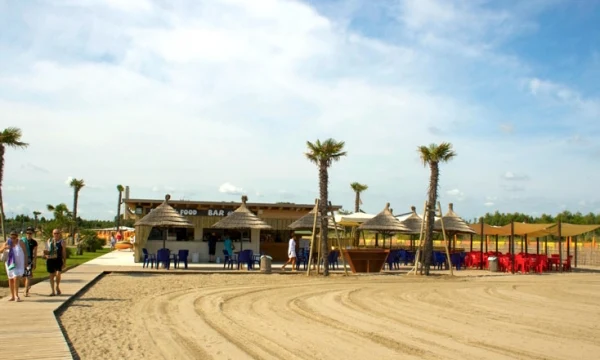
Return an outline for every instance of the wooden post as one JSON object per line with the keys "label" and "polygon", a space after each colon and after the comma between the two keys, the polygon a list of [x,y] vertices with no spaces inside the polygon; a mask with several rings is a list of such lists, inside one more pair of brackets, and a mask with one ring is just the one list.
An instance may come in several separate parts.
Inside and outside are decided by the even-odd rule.
{"label": "wooden post", "polygon": [[447,257],[447,261],[449,268],[451,277],[452,275],[453,277],[453,272],[452,263],[448,246],[448,241],[445,229],[442,210],[440,203],[441,202],[437,202],[437,206],[439,210],[441,226],[444,240],[444,244]]}
{"label": "wooden post", "polygon": [[486,239],[485,244],[485,252],[488,253],[489,236],[490,235],[486,235],[485,238]]}
{"label": "wooden post", "polygon": [[568,261],[570,256],[570,249],[572,238],[573,237],[567,237],[567,247],[566,251],[567,249],[567,254],[566,261]]}
{"label": "wooden post", "polygon": [[500,235],[496,234],[495,239],[495,246],[496,256],[498,252],[498,248],[499,236]]}
{"label": "wooden post", "polygon": [[545,246],[545,255],[548,256],[548,236],[547,234],[544,238]]}
{"label": "wooden post", "polygon": [[316,226],[317,222],[318,210],[319,199],[315,199],[315,210],[313,226],[311,239],[310,243],[309,256],[308,265],[307,276],[311,275],[310,274],[312,263],[313,255],[312,257],[314,246],[315,240]]}
{"label": "wooden post", "polygon": [[345,275],[348,275],[348,273],[346,265],[345,257],[342,251],[341,244],[339,236],[337,229],[337,225],[334,214],[332,204],[333,203],[329,202],[329,206],[331,213],[332,220],[333,222],[338,245],[342,258],[344,269]]}
{"label": "wooden post", "polygon": [[470,252],[474,251],[473,250],[473,234],[470,234]]}
{"label": "wooden post", "polygon": [[515,265],[514,246],[514,221],[511,221],[510,232],[510,240],[509,240],[511,264],[511,273],[514,274],[515,270]]}
{"label": "wooden post", "polygon": [[562,227],[560,218],[559,217],[557,224],[558,237],[559,255],[559,264],[560,272],[562,272],[562,247]]}
{"label": "wooden post", "polygon": [[483,259],[484,255],[483,254],[483,250],[484,232],[484,220],[482,216],[480,219],[480,233],[481,237],[480,246],[480,270],[483,270]]}
{"label": "wooden post", "polygon": [[578,255],[577,242],[578,236],[575,236],[574,239],[574,265],[575,269],[577,267]]}
{"label": "wooden post", "polygon": [[406,274],[409,275],[413,270],[416,276],[419,267],[420,261],[420,253],[423,243],[423,235],[425,223],[427,212],[427,202],[425,202],[424,207],[424,215],[423,215],[421,227],[419,235],[419,241],[417,245],[417,249],[415,254],[415,258],[413,268]]}

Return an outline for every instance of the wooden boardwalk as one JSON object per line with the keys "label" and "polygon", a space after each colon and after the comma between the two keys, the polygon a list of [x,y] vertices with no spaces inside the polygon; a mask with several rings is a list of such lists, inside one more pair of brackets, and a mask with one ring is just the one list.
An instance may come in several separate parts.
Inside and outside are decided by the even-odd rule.
{"label": "wooden boardwalk", "polygon": [[[9,359],[74,359],[55,315],[58,309],[82,289],[102,274],[104,269],[97,266],[83,264],[63,274],[61,285],[62,296],[49,297],[51,290],[48,281],[43,281],[31,287],[30,297],[24,298],[24,292],[20,291],[22,302],[18,303],[7,301],[8,297],[0,299],[0,337],[3,345],[1,350],[2,358]],[[36,271],[45,271],[40,268]]]}

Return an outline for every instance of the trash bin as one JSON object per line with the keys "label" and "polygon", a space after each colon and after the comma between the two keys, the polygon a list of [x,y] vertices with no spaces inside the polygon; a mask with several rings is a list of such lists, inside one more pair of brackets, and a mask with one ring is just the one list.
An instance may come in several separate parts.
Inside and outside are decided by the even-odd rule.
{"label": "trash bin", "polygon": [[271,272],[272,257],[264,255],[260,257],[260,269],[261,273],[270,274]]}
{"label": "trash bin", "polygon": [[488,257],[489,268],[490,272],[498,272],[499,270],[499,265],[498,258],[494,256],[490,256],[492,257]]}
{"label": "trash bin", "polygon": [[200,261],[200,254],[197,252],[193,253],[192,254],[192,263],[199,263]]}

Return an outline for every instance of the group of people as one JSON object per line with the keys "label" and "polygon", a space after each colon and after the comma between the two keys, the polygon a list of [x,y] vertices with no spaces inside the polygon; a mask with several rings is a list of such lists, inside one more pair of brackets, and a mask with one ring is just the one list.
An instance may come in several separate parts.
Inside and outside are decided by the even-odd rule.
{"label": "group of people", "polygon": [[[20,302],[19,291],[20,284],[22,281],[25,288],[25,297],[29,297],[30,293],[31,281],[36,266],[38,249],[38,243],[33,237],[35,230],[30,227],[26,229],[26,235],[19,240],[19,234],[15,231],[11,231],[10,237],[5,243],[0,246],[0,253],[4,262],[9,283],[10,295],[8,301]],[[52,291],[50,296],[61,295],[60,285],[61,275],[66,266],[66,246],[62,238],[62,232],[55,228],[52,233],[52,238],[46,242],[43,256],[46,261],[46,269],[49,274],[49,278]]]}

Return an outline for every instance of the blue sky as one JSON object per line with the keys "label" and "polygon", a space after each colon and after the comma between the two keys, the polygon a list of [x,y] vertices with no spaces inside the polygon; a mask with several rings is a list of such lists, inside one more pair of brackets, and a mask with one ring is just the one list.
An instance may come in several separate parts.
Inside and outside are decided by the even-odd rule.
{"label": "blue sky", "polygon": [[242,193],[248,194],[250,201],[311,203],[317,195],[317,168],[304,159],[305,141],[331,137],[346,141],[348,157],[331,167],[330,199],[350,209],[354,198],[348,184],[357,180],[370,186],[363,196],[364,210],[378,213],[389,200],[397,213],[424,203],[429,173],[418,161],[417,145],[452,141],[459,157],[442,167],[440,202],[453,202],[458,213],[468,219],[494,210],[535,214],[571,211],[600,212],[600,200],[595,191],[599,177],[600,57],[600,1],[389,0],[253,1],[235,0],[156,2],[149,0],[53,0],[20,2],[0,0],[0,111],[4,114],[2,127],[20,126],[30,147],[24,151],[7,151],[4,188],[7,215],[45,209],[47,203],[72,202],[70,189],[65,183],[68,177],[83,178],[88,185],[81,193],[80,212],[83,217],[109,218],[115,215],[116,184],[129,185],[135,198],[163,198],[167,191],[180,200],[237,200]]}

